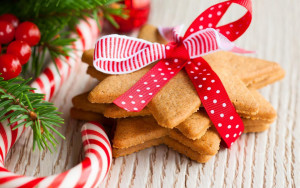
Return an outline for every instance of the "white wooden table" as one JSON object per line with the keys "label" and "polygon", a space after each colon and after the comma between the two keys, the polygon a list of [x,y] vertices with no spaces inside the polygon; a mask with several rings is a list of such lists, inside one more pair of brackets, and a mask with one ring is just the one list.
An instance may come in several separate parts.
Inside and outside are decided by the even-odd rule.
{"label": "white wooden table", "polygon": [[[262,94],[271,102],[278,111],[278,118],[268,131],[258,134],[244,134],[230,150],[223,149],[206,164],[199,164],[192,161],[165,146],[160,146],[147,149],[131,155],[113,160],[112,166],[107,178],[100,187],[232,187],[295,187],[300,186],[300,122],[300,61],[300,41],[299,37],[300,27],[299,19],[300,15],[300,1],[292,0],[287,1],[259,0],[253,0],[253,21],[248,31],[237,42],[239,46],[258,52],[253,56],[279,62],[286,71],[286,78],[280,82],[261,90]],[[82,67],[65,84],[63,89],[54,97],[53,101],[60,111],[64,112],[65,126],[60,130],[68,138],[60,143],[56,153],[32,151],[32,135],[28,130],[14,146],[6,161],[6,166],[16,173],[34,176],[43,176],[61,172],[74,166],[80,161],[82,152],[80,134],[81,122],[69,118],[69,112],[72,97],[91,88],[95,81],[87,76]],[[212,0],[153,0],[149,23],[160,26],[172,26],[183,23],[187,25],[202,11],[209,6],[220,1]],[[236,18],[237,14],[228,15],[226,20]]]}

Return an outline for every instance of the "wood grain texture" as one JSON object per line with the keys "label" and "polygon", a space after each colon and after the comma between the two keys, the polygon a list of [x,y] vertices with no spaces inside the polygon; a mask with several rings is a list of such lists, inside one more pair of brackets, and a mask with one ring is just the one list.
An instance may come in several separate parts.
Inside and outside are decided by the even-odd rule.
{"label": "wood grain texture", "polygon": [[[103,187],[216,187],[300,187],[300,122],[300,68],[300,41],[299,37],[300,25],[298,20],[300,16],[300,1],[293,0],[287,1],[253,0],[253,21],[248,31],[237,41],[238,45],[244,48],[257,51],[253,56],[279,62],[286,71],[286,78],[280,82],[262,89],[261,93],[274,105],[278,112],[278,118],[268,131],[257,134],[244,134],[230,150],[223,149],[206,164],[198,164],[164,146],[153,147],[128,156],[119,158],[114,160],[108,176],[101,186]],[[69,112],[72,97],[91,88],[95,81],[86,75],[84,70],[86,66],[82,65],[65,84],[63,89],[55,95],[53,101],[59,109],[64,113],[65,125],[61,130],[67,139],[59,144],[56,153],[32,151],[32,136],[29,130],[19,140],[12,149],[7,158],[6,165],[9,169],[17,173],[35,176],[43,176],[58,173],[75,166],[82,158],[82,152],[80,136],[80,128],[83,123],[69,118]],[[199,13],[209,6],[220,1],[212,0],[152,0],[152,7],[149,22],[158,26],[172,26],[183,23],[187,23],[185,28]],[[242,12],[238,11],[227,16],[224,21],[232,20]]]}

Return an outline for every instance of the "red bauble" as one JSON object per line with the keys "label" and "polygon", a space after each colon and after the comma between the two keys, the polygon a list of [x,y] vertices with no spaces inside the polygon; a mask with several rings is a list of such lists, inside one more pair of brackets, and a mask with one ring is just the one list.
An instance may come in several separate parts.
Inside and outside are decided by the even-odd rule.
{"label": "red bauble", "polygon": [[12,41],[14,37],[15,31],[14,27],[13,26],[13,25],[6,21],[0,21],[0,43],[2,44],[6,44]]}
{"label": "red bauble", "polygon": [[0,72],[2,73],[0,76],[4,78],[4,80],[8,80],[16,77],[21,73],[22,69],[22,67],[18,58],[14,55],[9,54],[5,54],[0,56]]}
{"label": "red bauble", "polygon": [[17,28],[19,24],[19,20],[15,15],[11,14],[4,14],[0,16],[0,21],[6,21],[10,23],[16,28]]}
{"label": "red bauble", "polygon": [[31,48],[28,43],[25,43],[27,42],[16,40],[18,41],[14,41],[8,45],[7,50],[7,54],[11,54],[17,56],[21,64],[22,65],[26,64],[28,61],[31,55]]}
{"label": "red bauble", "polygon": [[118,17],[114,17],[116,21],[119,25],[120,27],[118,30],[122,32],[128,32],[132,31],[132,30],[140,27],[147,22],[150,10],[150,0],[125,0],[124,3],[126,7],[125,11],[126,10],[129,11],[129,17],[126,19],[125,19]]}
{"label": "red bauble", "polygon": [[39,43],[41,36],[40,30],[39,29],[34,23],[26,21],[26,22],[21,23],[16,30],[16,40],[21,40],[27,42],[30,46],[34,46]]}

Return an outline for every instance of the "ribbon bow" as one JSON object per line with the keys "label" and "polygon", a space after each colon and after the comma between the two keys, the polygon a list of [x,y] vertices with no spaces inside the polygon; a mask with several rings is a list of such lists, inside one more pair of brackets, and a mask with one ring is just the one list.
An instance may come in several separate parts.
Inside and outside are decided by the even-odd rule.
{"label": "ribbon bow", "polygon": [[[220,50],[230,51],[240,53],[247,53],[247,51],[237,47],[231,42],[235,40],[245,32],[249,26],[252,18],[251,0],[233,0],[216,4],[212,6],[199,15],[189,27],[183,37],[179,35],[179,27],[160,29],[161,33],[171,42],[165,45],[150,42],[125,36],[115,35],[110,35],[100,38],[96,43],[94,54],[94,67],[99,71],[110,74],[123,74],[133,72],[142,68],[158,60],[158,63],[148,72],[131,88],[121,96],[114,101],[115,104],[128,111],[140,111],[146,106],[160,89],[184,67],[194,86],[205,109],[227,147],[230,147],[235,140],[240,136],[244,129],[243,123],[230,100],[224,87],[218,76],[201,56]],[[233,3],[239,4],[248,10],[240,19],[225,25],[216,26],[229,7]]]}

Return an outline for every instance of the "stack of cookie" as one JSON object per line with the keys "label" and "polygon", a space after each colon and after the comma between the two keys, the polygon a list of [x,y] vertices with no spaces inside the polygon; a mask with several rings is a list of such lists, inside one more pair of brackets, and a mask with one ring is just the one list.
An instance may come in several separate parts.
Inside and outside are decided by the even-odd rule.
{"label": "stack of cookie", "polygon": [[[194,160],[202,163],[206,162],[217,153],[220,147],[221,139],[207,115],[196,92],[192,83],[186,73],[182,70],[163,87],[147,106],[146,108],[139,112],[128,112],[118,107],[112,103],[115,99],[124,93],[136,83],[144,74],[150,70],[152,66],[148,66],[140,70],[133,73],[120,75],[107,75],[100,72],[93,68],[93,50],[88,50],[83,55],[82,60],[89,65],[87,73],[101,82],[88,93],[84,93],[73,98],[73,103],[74,107],[71,110],[71,116],[76,119],[91,121],[99,121],[105,124],[113,124],[112,119],[116,120],[115,133],[113,139],[113,157],[124,156],[155,145],[164,144]],[[236,55],[228,52],[218,52],[204,57],[218,75],[227,91],[230,98],[238,113],[244,122],[245,132],[260,132],[268,129],[270,124],[273,123],[276,117],[276,112],[270,103],[260,94],[256,90],[281,79],[284,77],[284,72],[278,64],[271,62],[254,58]],[[146,24],[140,31],[139,38],[154,42],[165,43],[155,27]]]}

